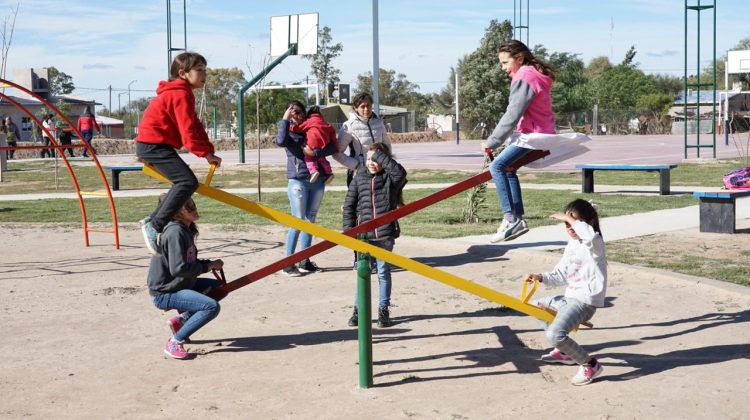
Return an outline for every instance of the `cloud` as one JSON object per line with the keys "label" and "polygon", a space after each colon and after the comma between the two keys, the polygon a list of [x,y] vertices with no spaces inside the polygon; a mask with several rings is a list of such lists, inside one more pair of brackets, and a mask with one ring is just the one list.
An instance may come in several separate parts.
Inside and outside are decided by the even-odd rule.
{"label": "cloud", "polygon": [[669,57],[674,56],[678,54],[678,51],[674,50],[664,50],[660,51],[650,51],[646,52],[646,55],[652,57]]}
{"label": "cloud", "polygon": [[113,68],[113,66],[101,63],[95,63],[93,64],[84,64],[82,67],[87,70],[100,69],[109,69]]}

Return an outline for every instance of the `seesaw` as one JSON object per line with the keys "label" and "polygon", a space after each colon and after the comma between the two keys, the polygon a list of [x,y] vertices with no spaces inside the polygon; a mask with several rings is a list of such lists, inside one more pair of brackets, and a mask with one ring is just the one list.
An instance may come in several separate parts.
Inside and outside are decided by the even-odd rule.
{"label": "seesaw", "polygon": [[[366,232],[416,212],[438,202],[446,199],[491,179],[490,171],[485,171],[420,199],[416,200],[394,210],[344,232],[346,236],[356,237],[357,234]],[[286,267],[323,252],[336,246],[333,242],[325,240],[295,253],[232,281],[226,286],[215,292],[212,296],[217,297],[233,291],[273,274]],[[550,154],[548,150],[535,150],[515,162],[507,171],[511,171]],[[487,154],[492,161],[491,151],[487,150]]]}
{"label": "seesaw", "polygon": [[[197,186],[196,193],[286,226],[303,231],[311,235],[356,251],[369,254],[375,258],[381,259],[391,264],[490,301],[497,303],[549,323],[554,319],[554,315],[537,306],[528,303],[528,299],[524,301],[489,288],[460,277],[429,266],[403,256],[382,249],[365,242],[360,241],[349,236],[300,219],[263,205],[209,186],[216,167],[212,166],[205,182]],[[143,173],[156,179],[169,183],[166,178],[150,165],[144,164]],[[240,287],[231,288],[232,282],[219,289],[220,293],[225,294]]]}

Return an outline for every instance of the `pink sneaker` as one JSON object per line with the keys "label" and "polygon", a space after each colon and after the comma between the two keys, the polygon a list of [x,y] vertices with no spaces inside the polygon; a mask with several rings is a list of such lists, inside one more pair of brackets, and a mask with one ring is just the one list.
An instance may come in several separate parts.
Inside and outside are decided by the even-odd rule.
{"label": "pink sneaker", "polygon": [[554,348],[551,352],[542,356],[541,359],[542,361],[547,363],[556,364],[575,365],[577,363],[573,359],[559,351],[558,349]]}
{"label": "pink sneaker", "polygon": [[167,356],[177,359],[186,359],[190,354],[183,348],[182,343],[175,341],[170,338],[167,342],[165,347],[164,352]]}
{"label": "pink sneaker", "polygon": [[588,384],[603,373],[603,366],[599,362],[595,360],[594,367],[588,365],[590,364],[581,365],[576,375],[572,378],[571,383],[578,386]]}
{"label": "pink sneaker", "polygon": [[[177,333],[183,326],[182,317],[178,315],[173,317],[168,320],[168,324],[173,335],[177,334]],[[187,338],[186,339],[182,341],[186,344],[190,344],[190,340],[191,339]]]}

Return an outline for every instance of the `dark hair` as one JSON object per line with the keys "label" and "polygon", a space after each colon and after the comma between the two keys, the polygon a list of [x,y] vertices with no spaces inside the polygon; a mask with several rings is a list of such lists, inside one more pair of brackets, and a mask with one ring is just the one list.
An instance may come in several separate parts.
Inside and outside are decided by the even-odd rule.
{"label": "dark hair", "polygon": [[[382,142],[374,143],[368,146],[368,151],[379,151],[383,153],[390,158],[395,158],[391,150],[387,144]],[[399,207],[406,205],[403,198],[403,188],[398,192],[397,205]]]}
{"label": "dark hair", "polygon": [[313,114],[320,114],[321,112],[320,107],[316,105],[312,105],[306,112],[306,115],[309,116]]}
{"label": "dark hair", "polygon": [[[186,209],[192,211],[196,211],[197,209],[195,202],[192,198],[188,198],[188,199],[179,210]],[[199,232],[197,226],[195,222],[191,222],[188,228],[192,234],[194,239],[198,236]],[[162,193],[159,197],[159,205],[163,202],[167,195],[167,193]],[[173,218],[173,220],[179,220],[176,214]]]}
{"label": "dark hair", "polygon": [[176,56],[173,60],[170,69],[170,80],[175,80],[180,78],[179,74],[180,70],[187,72],[200,64],[207,65],[207,61],[201,54],[193,52],[185,52]]}
{"label": "dark hair", "polygon": [[373,96],[366,92],[361,92],[354,96],[352,100],[352,107],[357,108],[362,102],[367,101],[373,104],[374,102]]}
{"label": "dark hair", "polygon": [[531,65],[537,69],[541,73],[548,76],[554,80],[555,78],[555,69],[549,64],[535,57],[526,45],[520,41],[516,40],[509,40],[500,45],[498,49],[498,53],[507,53],[514,59],[519,57],[523,58],[522,65]]}
{"label": "dark hair", "polygon": [[593,204],[583,199],[576,199],[568,204],[565,208],[564,213],[572,212],[576,213],[578,218],[592,226],[595,232],[599,233],[601,236],[601,230],[599,224],[599,216],[597,211]]}
{"label": "dark hair", "polygon": [[94,116],[91,110],[90,106],[86,106],[86,107],[82,115],[83,116],[93,117]]}
{"label": "dark hair", "polygon": [[305,106],[301,101],[297,100],[291,100],[286,106],[287,109],[292,106],[298,107],[306,118],[307,116],[307,112]]}

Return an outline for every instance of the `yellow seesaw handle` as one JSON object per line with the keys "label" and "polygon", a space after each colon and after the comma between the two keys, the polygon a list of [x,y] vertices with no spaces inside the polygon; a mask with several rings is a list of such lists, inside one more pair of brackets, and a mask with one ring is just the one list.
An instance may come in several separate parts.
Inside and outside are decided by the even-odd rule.
{"label": "yellow seesaw handle", "polygon": [[213,177],[215,171],[217,166],[216,164],[211,164],[211,165],[204,184],[205,186],[209,186]]}
{"label": "yellow seesaw handle", "polygon": [[534,294],[538,288],[539,284],[539,282],[535,280],[533,283],[531,290],[527,292],[528,283],[526,278],[524,278],[522,285],[521,300],[523,303],[527,303]]}

